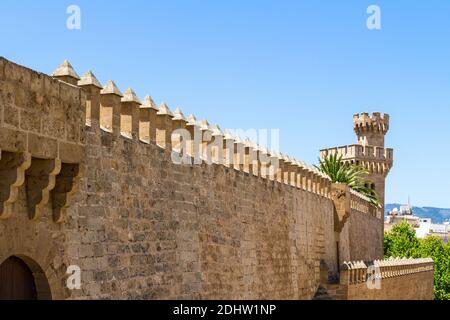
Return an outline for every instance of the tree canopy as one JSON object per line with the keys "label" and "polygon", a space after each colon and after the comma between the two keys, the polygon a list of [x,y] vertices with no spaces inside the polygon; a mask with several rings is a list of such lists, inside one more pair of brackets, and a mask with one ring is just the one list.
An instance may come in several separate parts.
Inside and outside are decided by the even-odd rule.
{"label": "tree canopy", "polygon": [[384,245],[385,257],[424,258],[430,257],[433,258],[435,265],[434,278],[435,276],[435,286],[434,291],[436,300],[450,300],[450,243],[444,244],[440,238],[433,236],[429,236],[423,239],[418,239],[414,229],[407,222],[403,222],[394,226],[391,230],[385,234]]}

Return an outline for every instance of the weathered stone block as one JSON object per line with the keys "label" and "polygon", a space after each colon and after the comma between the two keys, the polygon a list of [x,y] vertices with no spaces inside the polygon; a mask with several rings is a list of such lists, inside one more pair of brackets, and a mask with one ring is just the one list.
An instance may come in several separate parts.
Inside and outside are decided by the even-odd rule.
{"label": "weathered stone block", "polygon": [[59,145],[59,156],[62,161],[66,163],[71,163],[73,164],[80,163],[84,162],[85,158],[85,147],[81,145],[77,144],[59,141],[58,143]]}
{"label": "weathered stone block", "polygon": [[29,90],[19,85],[15,85],[14,90],[13,96],[14,98],[14,103],[17,107],[31,110],[33,106],[32,100],[33,101],[31,94]]}
{"label": "weathered stone block", "polygon": [[29,131],[36,133],[40,133],[41,131],[41,115],[33,111],[23,110],[23,108],[20,112],[20,127],[22,130]]}
{"label": "weathered stone block", "polygon": [[69,142],[73,142],[78,143],[80,140],[80,136],[81,132],[80,131],[80,127],[78,123],[66,123],[66,137]]}
{"label": "weathered stone block", "polygon": [[45,159],[54,159],[58,157],[58,152],[57,141],[54,139],[43,137],[32,133],[28,133],[28,151],[35,157]]}
{"label": "weathered stone block", "polygon": [[44,77],[44,92],[46,96],[50,97],[59,98],[59,86],[60,82],[57,80],[50,77]]}
{"label": "weathered stone block", "polygon": [[29,88],[31,80],[31,76],[33,72],[30,69],[20,66],[8,61],[8,62],[5,63],[5,68],[4,72],[6,77],[11,80],[18,82],[22,87]]}
{"label": "weathered stone block", "polygon": [[42,134],[46,136],[49,136],[54,138],[63,140],[65,137],[65,122],[60,120],[55,119],[51,117],[46,117],[42,119]]}
{"label": "weathered stone block", "polygon": [[44,90],[44,79],[45,75],[40,73],[39,74],[33,73],[30,80],[30,90],[35,93],[37,93],[40,95],[42,95]]}
{"label": "weathered stone block", "polygon": [[21,152],[26,151],[26,133],[18,131],[14,129],[4,128],[0,128],[0,149],[5,151],[16,152]]}
{"label": "weathered stone block", "polygon": [[19,126],[19,110],[16,108],[9,104],[5,104],[4,107],[4,120],[5,124],[18,128]]}
{"label": "weathered stone block", "polygon": [[80,96],[81,88],[67,84],[68,83],[60,83],[60,94],[59,96],[62,101],[70,102],[69,106],[76,108],[72,111],[73,110],[66,110],[70,113],[74,113],[72,112],[79,113],[80,111],[79,106],[81,106],[80,103]]}
{"label": "weathered stone block", "polygon": [[93,257],[94,255],[94,251],[93,246],[89,245],[80,245],[78,250],[79,252],[79,256],[80,258]]}

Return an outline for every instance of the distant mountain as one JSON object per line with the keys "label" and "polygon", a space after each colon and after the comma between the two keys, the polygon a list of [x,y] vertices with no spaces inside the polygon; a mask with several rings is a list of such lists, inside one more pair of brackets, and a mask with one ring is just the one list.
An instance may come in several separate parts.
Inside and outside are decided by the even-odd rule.
{"label": "distant mountain", "polygon": [[[450,222],[450,209],[437,208],[431,207],[413,207],[413,211],[415,215],[420,217],[423,218],[431,218],[433,223],[440,224],[444,223],[445,222]],[[399,209],[401,205],[399,204],[386,204],[385,207],[386,214],[384,215],[387,215],[387,213],[395,208]]]}

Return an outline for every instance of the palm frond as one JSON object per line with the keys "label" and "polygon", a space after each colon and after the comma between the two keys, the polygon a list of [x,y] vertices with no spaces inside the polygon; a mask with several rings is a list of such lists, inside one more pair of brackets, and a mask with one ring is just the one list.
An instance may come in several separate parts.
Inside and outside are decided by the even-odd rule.
{"label": "palm frond", "polygon": [[366,186],[373,183],[367,178],[369,171],[364,167],[357,165],[344,163],[342,155],[333,154],[319,160],[319,165],[315,167],[325,174],[328,175],[333,183],[344,183],[354,190],[364,195],[370,199],[370,203],[376,207],[381,209],[381,204],[379,196],[376,191]]}

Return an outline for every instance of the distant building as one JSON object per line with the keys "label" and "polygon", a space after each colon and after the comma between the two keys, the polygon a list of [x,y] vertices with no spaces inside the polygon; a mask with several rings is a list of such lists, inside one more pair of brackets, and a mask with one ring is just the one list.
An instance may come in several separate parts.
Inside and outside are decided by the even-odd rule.
{"label": "distant building", "polygon": [[427,237],[430,233],[432,222],[433,221],[429,218],[421,218],[419,227],[414,230],[416,230],[416,234],[418,238],[423,238]]}
{"label": "distant building", "polygon": [[444,243],[448,242],[450,234],[450,223],[447,222],[443,224],[433,224],[431,218],[422,218],[415,216],[412,207],[409,205],[401,205],[400,209],[396,208],[389,212],[387,217],[385,221],[385,231],[390,231],[393,226],[402,222],[406,222],[414,228],[416,232],[417,237],[422,239],[428,236],[436,236],[442,239]]}
{"label": "distant building", "polygon": [[409,205],[404,205],[400,206],[400,210],[396,208],[395,208],[391,211],[389,213],[386,219],[385,224],[385,230],[388,231],[393,227],[391,226],[398,224],[402,222],[406,222],[412,226],[414,228],[418,228],[420,225],[420,218],[414,215],[413,212],[412,207]]}
{"label": "distant building", "polygon": [[450,235],[450,224],[447,222],[443,224],[431,224],[429,234],[430,235],[436,236],[442,238],[443,242],[446,243],[447,243]]}

